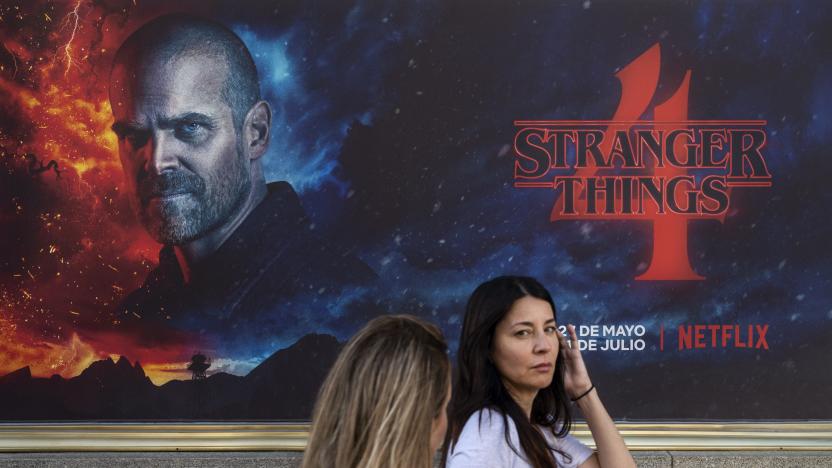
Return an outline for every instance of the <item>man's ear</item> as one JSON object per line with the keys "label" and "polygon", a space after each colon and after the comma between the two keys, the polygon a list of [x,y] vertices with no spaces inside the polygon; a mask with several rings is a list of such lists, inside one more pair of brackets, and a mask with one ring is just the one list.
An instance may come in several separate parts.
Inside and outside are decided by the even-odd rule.
{"label": "man's ear", "polygon": [[244,144],[248,151],[249,159],[254,160],[258,159],[265,154],[268,146],[270,134],[270,127],[272,114],[270,106],[267,101],[258,101],[248,112],[243,127]]}

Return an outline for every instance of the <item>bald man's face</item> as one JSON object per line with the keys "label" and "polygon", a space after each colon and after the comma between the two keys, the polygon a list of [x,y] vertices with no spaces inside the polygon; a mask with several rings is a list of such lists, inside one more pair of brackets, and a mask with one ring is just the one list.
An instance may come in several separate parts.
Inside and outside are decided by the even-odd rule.
{"label": "bald man's face", "polygon": [[130,64],[116,64],[111,75],[110,95],[115,121],[113,128],[119,138],[119,153],[128,186],[141,221],[152,237],[161,243],[179,245],[200,238],[239,210],[251,186],[251,170],[233,122],[232,109],[222,96],[227,69],[223,60],[203,55],[180,56],[164,63],[146,63],[134,69]]}

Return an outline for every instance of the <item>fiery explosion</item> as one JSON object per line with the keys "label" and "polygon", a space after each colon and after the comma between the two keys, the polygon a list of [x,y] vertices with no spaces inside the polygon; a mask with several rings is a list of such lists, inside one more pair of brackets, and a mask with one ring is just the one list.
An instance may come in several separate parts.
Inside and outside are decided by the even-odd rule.
{"label": "fiery explosion", "polygon": [[141,362],[157,384],[181,375],[169,370],[182,368],[195,342],[171,333],[172,342],[166,346],[140,344],[123,326],[124,317],[114,308],[124,294],[137,287],[155,263],[159,246],[148,237],[132,215],[124,189],[115,133],[110,130],[113,120],[107,94],[109,64],[113,53],[132,25],[133,2],[80,0],[63,5],[36,2],[0,7],[1,40],[0,59],[0,184],[0,212],[0,375],[28,365],[35,376],[75,376],[94,360],[120,354]]}

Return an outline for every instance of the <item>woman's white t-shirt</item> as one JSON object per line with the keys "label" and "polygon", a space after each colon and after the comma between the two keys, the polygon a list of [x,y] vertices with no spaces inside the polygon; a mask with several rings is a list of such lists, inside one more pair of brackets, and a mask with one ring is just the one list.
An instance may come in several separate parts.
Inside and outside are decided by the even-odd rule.
{"label": "woman's white t-shirt", "polygon": [[[515,424],[511,418],[507,417],[509,428],[509,438],[512,444],[523,456],[518,455],[507,443],[505,437],[503,416],[498,412],[490,409],[482,409],[471,415],[464,426],[457,442],[448,456],[447,468],[526,468],[532,466],[526,461],[519,439]],[[567,463],[563,456],[553,451],[554,458],[558,467],[577,467],[594,453],[591,449],[569,434],[561,438],[557,438],[545,427],[542,432],[550,446],[555,447],[572,457],[571,462]]]}

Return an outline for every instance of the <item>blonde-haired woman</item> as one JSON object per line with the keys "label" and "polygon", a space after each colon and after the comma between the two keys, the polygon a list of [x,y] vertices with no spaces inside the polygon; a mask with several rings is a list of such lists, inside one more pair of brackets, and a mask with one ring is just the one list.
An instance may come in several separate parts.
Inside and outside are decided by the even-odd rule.
{"label": "blonde-haired woman", "polygon": [[348,342],[337,359],[321,389],[314,412],[311,432],[302,468],[351,468],[398,467],[431,468],[434,452],[442,443],[447,425],[446,409],[450,396],[450,364],[445,340],[437,327],[413,316],[381,316],[371,321]]}

